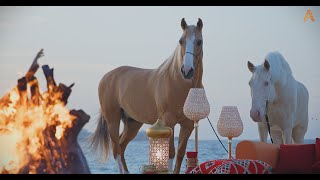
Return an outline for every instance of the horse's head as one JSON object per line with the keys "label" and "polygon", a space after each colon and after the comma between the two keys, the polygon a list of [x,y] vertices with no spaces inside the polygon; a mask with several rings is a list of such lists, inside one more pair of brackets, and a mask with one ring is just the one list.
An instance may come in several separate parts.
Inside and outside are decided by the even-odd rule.
{"label": "horse's head", "polygon": [[180,66],[182,75],[185,79],[192,79],[197,65],[198,63],[202,58],[202,48],[203,44],[202,37],[202,30],[203,24],[201,19],[199,18],[196,26],[192,25],[187,25],[187,24],[184,18],[181,21],[181,26],[183,30],[183,34],[179,41],[181,48],[182,61]]}
{"label": "horse's head", "polygon": [[266,112],[266,102],[272,102],[275,98],[276,94],[274,84],[271,80],[270,65],[269,63],[266,59],[263,64],[258,66],[254,66],[249,60],[248,63],[248,69],[252,72],[252,76],[249,82],[249,85],[251,89],[252,105],[250,112],[250,117],[256,122],[261,122],[263,119]]}

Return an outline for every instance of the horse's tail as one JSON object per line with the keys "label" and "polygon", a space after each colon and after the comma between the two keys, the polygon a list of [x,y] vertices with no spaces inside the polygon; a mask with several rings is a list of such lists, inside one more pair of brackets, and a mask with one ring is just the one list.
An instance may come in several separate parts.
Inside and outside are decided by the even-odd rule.
{"label": "horse's tail", "polygon": [[97,124],[97,127],[95,131],[92,135],[90,139],[91,139],[91,143],[90,147],[91,151],[98,152],[99,156],[100,154],[102,158],[103,161],[106,161],[108,158],[110,147],[110,137],[108,129],[108,125],[106,119],[105,120],[100,110],[100,113]]}

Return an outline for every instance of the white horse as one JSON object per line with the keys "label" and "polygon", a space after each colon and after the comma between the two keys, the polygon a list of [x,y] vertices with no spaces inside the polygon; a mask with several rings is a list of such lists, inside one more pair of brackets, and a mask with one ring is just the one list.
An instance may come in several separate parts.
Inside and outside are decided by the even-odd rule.
{"label": "white horse", "polygon": [[271,130],[271,136],[275,144],[287,144],[296,143],[300,144],[304,143],[304,137],[308,127],[308,109],[309,93],[305,86],[294,79],[290,66],[279,52],[272,52],[267,55],[263,64],[255,66],[248,60],[248,68],[253,74],[249,83],[251,89],[252,105],[250,112],[250,117],[256,122],[258,122],[258,128],[261,142],[267,142],[268,133],[267,124],[264,116],[266,112],[266,103],[268,99],[268,111],[267,113]]}

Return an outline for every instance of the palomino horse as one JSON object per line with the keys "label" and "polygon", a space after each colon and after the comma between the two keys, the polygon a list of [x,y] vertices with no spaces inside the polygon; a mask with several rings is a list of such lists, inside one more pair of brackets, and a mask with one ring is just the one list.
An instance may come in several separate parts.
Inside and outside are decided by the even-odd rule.
{"label": "palomino horse", "polygon": [[[271,136],[275,144],[291,144],[293,139],[293,143],[304,143],[304,137],[308,127],[308,107],[309,93],[305,86],[294,79],[290,66],[279,52],[272,52],[267,55],[263,64],[255,67],[249,60],[248,63],[248,68],[253,74],[249,84],[251,88],[252,103],[252,107],[250,111],[250,115],[253,120],[258,123],[258,128],[261,142],[267,142],[268,133],[267,122],[263,120],[267,109],[267,113],[271,130]],[[266,103],[268,99],[268,108]]]}
{"label": "palomino horse", "polygon": [[[196,26],[187,24],[183,17],[181,24],[183,33],[175,50],[171,56],[156,69],[143,69],[135,67],[125,66],[118,67],[104,75],[100,82],[98,90],[101,109],[101,116],[98,123],[97,128],[93,136],[92,143],[94,149],[100,149],[104,156],[108,155],[109,145],[109,136],[111,139],[114,158],[117,162],[119,173],[129,173],[124,156],[127,145],[136,135],[143,124],[154,124],[159,116],[163,120],[164,124],[174,130],[174,126],[178,123],[181,127],[179,137],[179,141],[174,173],[179,173],[189,137],[193,130],[193,122],[184,116],[183,111],[183,106],[189,91],[193,86],[193,81],[195,87],[203,87],[202,82],[203,66],[202,59],[203,55],[202,42],[202,30],[203,24],[201,19],[199,18]],[[174,139],[171,135],[169,147],[169,170],[172,171],[172,165],[175,154]],[[123,131],[119,137],[119,128],[121,118],[124,125]]]}

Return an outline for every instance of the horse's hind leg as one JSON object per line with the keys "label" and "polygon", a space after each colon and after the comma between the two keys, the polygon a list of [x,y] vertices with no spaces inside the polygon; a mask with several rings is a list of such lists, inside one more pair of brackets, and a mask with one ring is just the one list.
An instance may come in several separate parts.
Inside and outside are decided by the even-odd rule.
{"label": "horse's hind leg", "polygon": [[126,174],[129,173],[126,163],[124,155],[125,155],[125,151],[127,146],[130,141],[134,139],[142,125],[144,124],[131,118],[127,118],[123,120],[124,124],[124,128],[122,134],[121,132],[120,140],[121,154],[121,158],[122,164],[124,168]]}
{"label": "horse's hind leg", "polygon": [[104,117],[107,119],[108,125],[108,129],[110,133],[110,136],[112,144],[114,159],[116,160],[118,167],[119,173],[122,174],[124,173],[123,168],[123,166],[121,162],[121,158],[120,153],[121,155],[121,150],[119,142],[119,133],[120,123],[121,117],[120,108],[115,108],[113,109],[108,109],[108,113],[104,113]]}

